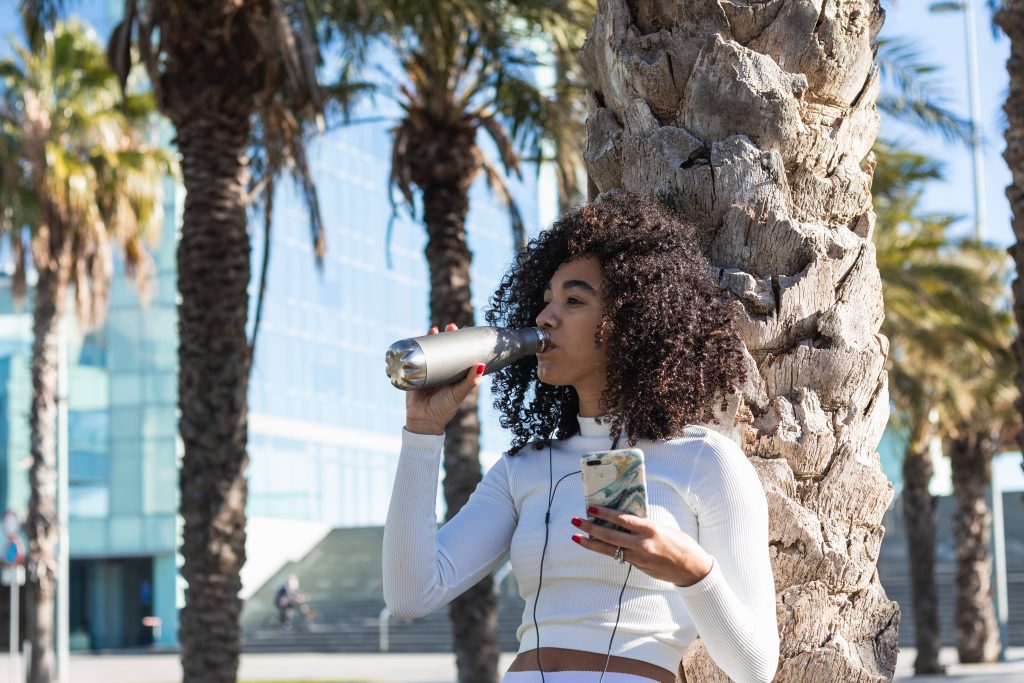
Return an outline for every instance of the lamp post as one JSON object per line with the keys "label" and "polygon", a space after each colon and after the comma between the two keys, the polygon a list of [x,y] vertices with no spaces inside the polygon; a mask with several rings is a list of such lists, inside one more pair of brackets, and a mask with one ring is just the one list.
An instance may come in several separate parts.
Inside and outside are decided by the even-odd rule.
{"label": "lamp post", "polygon": [[983,235],[985,222],[984,169],[982,162],[981,143],[979,130],[981,121],[979,83],[977,64],[976,32],[973,6],[970,0],[959,2],[937,2],[930,5],[929,10],[934,13],[953,12],[962,12],[964,16],[968,93],[969,98],[972,160],[975,217],[973,235],[975,241],[980,241]]}

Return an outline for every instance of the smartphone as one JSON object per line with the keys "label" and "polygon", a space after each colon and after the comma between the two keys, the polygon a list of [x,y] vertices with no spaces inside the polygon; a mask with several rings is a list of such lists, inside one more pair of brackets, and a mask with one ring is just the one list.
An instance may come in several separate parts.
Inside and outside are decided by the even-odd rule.
{"label": "smartphone", "polygon": [[[597,506],[611,508],[640,517],[647,517],[647,496],[644,460],[643,452],[635,447],[608,451],[597,451],[585,454],[581,460],[581,470],[586,506]],[[623,531],[629,531],[608,521],[588,516],[596,524]]]}

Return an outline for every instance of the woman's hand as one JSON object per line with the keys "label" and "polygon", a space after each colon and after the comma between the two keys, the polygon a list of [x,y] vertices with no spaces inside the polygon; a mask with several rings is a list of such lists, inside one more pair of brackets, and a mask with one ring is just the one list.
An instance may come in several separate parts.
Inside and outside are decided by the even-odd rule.
{"label": "woman's hand", "polygon": [[[480,382],[485,365],[479,364],[469,372],[459,383],[424,389],[406,391],[406,430],[415,433],[440,435],[449,421],[453,418],[460,405]],[[444,327],[446,332],[459,329],[453,322]],[[429,334],[438,334],[438,327],[434,326],[429,329]]]}
{"label": "woman's hand", "polygon": [[689,586],[701,580],[712,570],[713,558],[687,533],[658,524],[650,520],[603,507],[590,507],[587,512],[597,518],[611,522],[632,532],[628,533],[596,524],[586,519],[573,518],[572,523],[590,536],[573,535],[573,540],[588,550],[611,557],[615,556],[617,548],[624,548],[623,559],[653,578],[667,581],[680,586]]}

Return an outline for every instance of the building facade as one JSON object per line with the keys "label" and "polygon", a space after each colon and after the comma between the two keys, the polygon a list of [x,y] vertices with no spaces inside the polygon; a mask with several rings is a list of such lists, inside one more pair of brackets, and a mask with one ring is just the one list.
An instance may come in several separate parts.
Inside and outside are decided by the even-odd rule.
{"label": "building facade", "polygon": [[[423,227],[404,212],[395,219],[389,262],[384,238],[391,212],[387,191],[391,123],[384,122],[337,129],[315,142],[310,151],[329,246],[322,271],[317,270],[309,242],[308,215],[298,193],[283,183],[277,196],[266,297],[250,386],[248,538],[243,597],[252,593],[284,563],[307,551],[333,527],[383,524],[404,418],[404,395],[392,387],[384,375],[384,350],[395,340],[424,333],[429,325]],[[177,338],[175,249],[183,202],[182,187],[166,182],[163,232],[152,248],[158,271],[146,307],[120,271],[115,275],[106,325],[89,335],[67,335],[72,647],[83,649],[175,644],[183,587],[180,575],[177,465],[183,451],[177,432]],[[0,449],[3,505],[23,515],[28,501],[27,472],[31,299],[20,309],[11,301],[9,279],[0,278]],[[480,311],[515,252],[507,212],[480,181],[473,186],[467,227],[473,258],[473,302]],[[124,2],[72,3],[71,8],[104,40],[119,18]],[[539,183],[528,168],[522,182],[510,180],[528,230],[537,231]],[[482,391],[483,451],[491,462],[503,448],[500,429]],[[17,0],[0,0],[0,39],[18,35]],[[261,229],[253,233],[252,307],[264,248]],[[160,629],[142,625],[143,617],[159,617]],[[153,133],[169,141],[173,132],[165,126]],[[375,118],[398,110],[376,106]]]}

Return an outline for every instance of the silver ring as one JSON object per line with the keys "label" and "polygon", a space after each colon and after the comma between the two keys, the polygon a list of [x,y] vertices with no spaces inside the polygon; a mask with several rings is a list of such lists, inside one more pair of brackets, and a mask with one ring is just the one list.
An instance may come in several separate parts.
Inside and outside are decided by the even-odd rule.
{"label": "silver ring", "polygon": [[624,547],[617,547],[614,555],[614,559],[618,561],[620,564],[625,562],[624,555]]}

